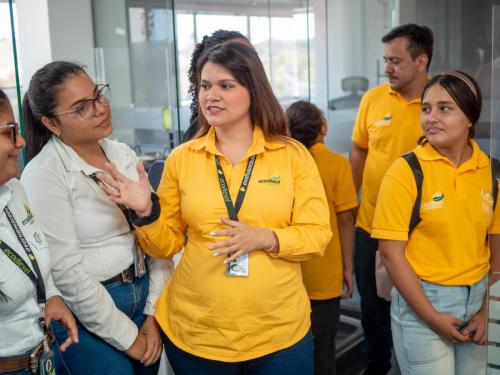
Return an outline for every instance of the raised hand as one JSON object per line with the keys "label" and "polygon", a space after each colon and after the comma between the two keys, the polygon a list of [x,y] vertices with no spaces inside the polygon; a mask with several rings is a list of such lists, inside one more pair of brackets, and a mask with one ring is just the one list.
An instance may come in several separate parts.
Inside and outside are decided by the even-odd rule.
{"label": "raised hand", "polygon": [[131,180],[120,172],[113,164],[106,163],[105,169],[108,174],[98,173],[97,177],[100,181],[99,187],[109,196],[112,201],[118,204],[122,204],[136,212],[140,216],[148,216],[151,212],[152,205],[151,196],[151,187],[142,162],[138,162],[136,167],[139,178],[138,181]]}
{"label": "raised hand", "polygon": [[209,246],[209,250],[213,251],[213,255],[216,256],[231,254],[229,257],[225,258],[224,263],[228,263],[246,253],[257,250],[266,250],[276,252],[278,248],[277,239],[273,231],[265,228],[258,228],[236,221],[231,220],[221,216],[222,223],[230,227],[227,229],[211,232],[211,236],[224,236],[229,238]]}

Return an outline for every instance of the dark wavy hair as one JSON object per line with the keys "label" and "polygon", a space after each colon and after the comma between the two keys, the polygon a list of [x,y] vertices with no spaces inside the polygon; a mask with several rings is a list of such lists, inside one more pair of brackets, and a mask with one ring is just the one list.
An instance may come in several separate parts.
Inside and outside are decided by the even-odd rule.
{"label": "dark wavy hair", "polygon": [[59,90],[68,77],[82,74],[86,74],[83,66],[72,62],[62,61],[54,61],[37,70],[31,79],[28,90],[24,96],[22,105],[22,109],[26,135],[27,151],[28,162],[37,155],[53,134],[42,124],[42,117],[52,117],[54,109],[57,106]]}
{"label": "dark wavy hair", "polygon": [[[436,75],[428,82],[423,91],[421,97],[423,101],[426,94],[430,88],[437,84],[441,85],[449,94],[457,104],[458,106],[472,124],[471,128],[469,130],[469,138],[473,138],[475,135],[476,125],[480,117],[482,106],[482,98],[479,86],[475,80],[472,77],[465,73],[460,71],[445,72]],[[424,136],[419,141],[420,144],[426,141]],[[465,78],[456,77],[461,75]]]}
{"label": "dark wavy hair", "polygon": [[[198,87],[201,80],[201,73],[204,66],[208,61],[221,66],[228,70],[240,84],[244,86],[249,91],[250,97],[250,115],[252,123],[262,128],[264,135],[267,140],[274,139],[282,139],[290,135],[288,130],[286,118],[283,110],[278,100],[274,94],[265,72],[263,65],[254,49],[239,43],[228,42],[215,46],[202,55],[198,64],[197,71],[197,77]],[[208,132],[210,125],[204,116],[198,102],[199,129],[195,135],[196,138],[203,136]]]}
{"label": "dark wavy hair", "polygon": [[222,30],[217,30],[209,36],[205,35],[200,43],[196,45],[191,57],[190,66],[188,73],[189,86],[188,91],[188,95],[191,99],[190,110],[191,111],[190,124],[183,137],[183,142],[190,140],[196,133],[198,129],[198,114],[197,110],[198,106],[197,87],[197,68],[198,62],[203,53],[214,46],[236,39],[242,39],[249,42],[247,38],[238,31]]}
{"label": "dark wavy hair", "polygon": [[320,133],[324,117],[322,111],[315,105],[306,101],[297,101],[290,105],[285,112],[288,122],[288,124],[292,137],[302,143],[307,148],[308,148],[315,144]]}
{"label": "dark wavy hair", "polygon": [[387,43],[398,37],[405,37],[408,41],[408,52],[414,61],[419,56],[424,54],[428,56],[427,70],[428,70],[432,60],[434,39],[432,30],[428,26],[422,25],[422,26],[414,24],[406,24],[394,28],[381,39],[382,43]]}

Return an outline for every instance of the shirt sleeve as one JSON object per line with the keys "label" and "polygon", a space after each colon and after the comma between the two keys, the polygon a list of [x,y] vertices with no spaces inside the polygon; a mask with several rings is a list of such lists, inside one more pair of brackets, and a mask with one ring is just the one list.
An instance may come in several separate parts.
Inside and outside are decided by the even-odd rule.
{"label": "shirt sleeve", "polygon": [[369,136],[368,135],[367,124],[368,100],[366,94],[362,98],[356,117],[355,123],[353,129],[351,140],[361,148],[368,149]]}
{"label": "shirt sleeve", "polygon": [[141,246],[146,253],[154,257],[163,258],[170,257],[183,249],[186,226],[182,218],[181,209],[181,197],[177,178],[176,151],[169,155],[165,163],[164,171],[157,191],[160,207],[160,215],[154,222],[136,227],[136,233]]}
{"label": "shirt sleeve", "polygon": [[143,311],[146,315],[154,316],[155,310],[154,306],[162,291],[173,271],[173,261],[169,258],[165,259],[150,258],[148,259],[149,283],[149,292],[145,307]]}
{"label": "shirt sleeve", "polygon": [[290,225],[284,228],[273,228],[279,242],[279,253],[269,255],[294,261],[308,260],[317,255],[322,255],[331,237],[329,209],[321,179],[316,165],[310,153],[301,146],[292,145],[286,147],[300,147],[295,159],[294,172],[294,201],[291,218]]}
{"label": "shirt sleeve", "polygon": [[117,349],[123,351],[129,349],[138,335],[138,328],[127,316],[116,307],[114,301],[103,285],[88,274],[85,270],[76,228],[73,216],[73,211],[69,192],[64,184],[64,176],[58,176],[52,171],[39,168],[32,168],[24,172],[21,180],[29,197],[30,204],[48,240],[52,259],[52,273],[55,283],[71,310],[82,324],[90,331],[98,336]]}
{"label": "shirt sleeve", "polygon": [[377,200],[374,219],[372,227],[371,237],[379,239],[406,241],[408,240],[409,223],[411,218],[413,208],[417,194],[417,190],[412,171],[404,159],[398,158],[387,172],[382,181]]}
{"label": "shirt sleeve", "polygon": [[357,197],[355,189],[354,184],[351,167],[348,161],[343,156],[339,160],[339,170],[337,176],[336,182],[334,186],[333,195],[333,201],[335,206],[335,210],[337,213],[349,210],[357,206]]}

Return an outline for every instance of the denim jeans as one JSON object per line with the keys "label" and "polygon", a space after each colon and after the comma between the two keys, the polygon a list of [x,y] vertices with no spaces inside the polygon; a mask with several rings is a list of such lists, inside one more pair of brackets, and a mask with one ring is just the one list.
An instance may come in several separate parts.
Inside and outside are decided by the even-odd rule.
{"label": "denim jeans", "polygon": [[[480,375],[486,373],[486,359],[487,347],[472,343],[462,344],[454,344],[441,337],[422,321],[394,287],[392,293],[391,319],[395,353],[403,375],[429,375],[433,374],[446,375]],[[487,277],[471,286],[446,286],[420,281],[423,290],[430,302],[437,311],[451,315],[465,322],[469,321],[480,309],[484,299],[487,285]]]}
{"label": "denim jeans", "polygon": [[180,349],[171,342],[164,333],[164,344],[166,353],[172,367],[176,375],[288,375],[312,375],[313,369],[313,338],[310,330],[303,339],[290,347],[255,359],[239,362],[226,362],[211,360],[199,357],[186,352]]}
{"label": "denim jeans", "polygon": [[[71,345],[62,355],[64,361],[72,375],[101,375],[154,375],[158,373],[159,362],[146,368],[138,361],[132,359],[123,352],[116,349],[94,334],[89,331],[77,320],[79,336],[79,343]],[[149,290],[149,277],[147,274],[141,278],[136,278],[130,282],[118,282],[107,285],[106,288],[118,308],[125,314],[140,328],[145,321],[146,317],[143,312]],[[67,336],[65,328],[61,323],[56,321],[53,325],[55,335],[58,342],[63,343]]]}
{"label": "denim jeans", "polygon": [[341,297],[324,300],[311,300],[311,328],[314,339],[313,346],[314,375],[335,375],[335,339],[338,327],[340,316],[340,303]]}
{"label": "denim jeans", "polygon": [[370,366],[378,368],[380,373],[386,373],[391,367],[391,354],[392,344],[390,314],[390,302],[378,297],[376,289],[375,272],[375,256],[378,249],[378,240],[371,238],[370,234],[361,229],[356,228],[355,249],[355,274],[357,287],[361,297],[361,320],[365,338],[363,352],[365,358]]}

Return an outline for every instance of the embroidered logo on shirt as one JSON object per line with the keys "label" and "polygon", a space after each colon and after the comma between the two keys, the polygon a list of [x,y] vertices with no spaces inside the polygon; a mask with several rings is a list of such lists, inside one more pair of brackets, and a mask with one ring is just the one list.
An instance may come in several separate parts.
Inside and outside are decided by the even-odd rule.
{"label": "embroidered logo on shirt", "polygon": [[442,208],[445,198],[444,193],[443,193],[439,191],[432,196],[430,201],[424,202],[422,204],[422,209],[427,210]]}
{"label": "embroidered logo on shirt", "polygon": [[280,176],[273,176],[271,177],[266,179],[262,179],[258,181],[258,183],[267,184],[277,185],[280,184]]}
{"label": "embroidered logo on shirt", "polygon": [[22,220],[22,224],[25,226],[28,224],[32,224],[35,222],[34,217],[32,213],[30,208],[27,203],[24,203],[24,207],[27,214],[27,216],[26,218]]}
{"label": "embroidered logo on shirt", "polygon": [[380,120],[373,122],[373,125],[376,126],[388,126],[390,123],[392,119],[392,114],[390,113],[388,113],[384,115],[382,120]]}
{"label": "embroidered logo on shirt", "polygon": [[43,235],[41,233],[35,232],[33,235],[33,237],[36,243],[40,245],[42,245],[43,241]]}
{"label": "embroidered logo on shirt", "polygon": [[482,203],[482,208],[485,213],[491,213],[493,208],[493,198],[491,193],[489,192],[485,192],[483,191],[485,190],[481,189],[480,193],[483,200]]}

